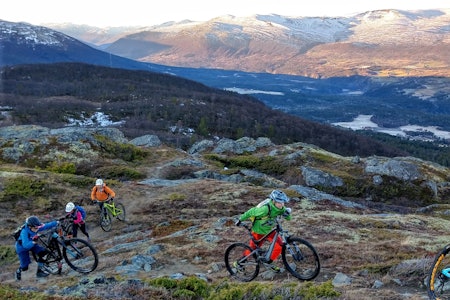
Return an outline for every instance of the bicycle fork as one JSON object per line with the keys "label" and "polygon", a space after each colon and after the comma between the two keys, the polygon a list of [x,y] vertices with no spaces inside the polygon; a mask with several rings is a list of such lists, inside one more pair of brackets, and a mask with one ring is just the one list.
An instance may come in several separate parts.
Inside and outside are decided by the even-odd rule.
{"label": "bicycle fork", "polygon": [[290,251],[289,252],[296,261],[300,261],[304,258],[302,253],[300,249],[296,243],[294,242],[291,244],[290,244],[286,242],[284,244],[286,248],[286,251]]}
{"label": "bicycle fork", "polygon": [[[81,251],[73,244],[67,241],[63,242],[65,243],[61,242],[60,242],[63,248],[64,247],[66,249],[66,253],[72,256],[73,258],[78,259],[82,257],[83,255]],[[69,245],[68,244],[72,246],[70,247],[66,246]]]}

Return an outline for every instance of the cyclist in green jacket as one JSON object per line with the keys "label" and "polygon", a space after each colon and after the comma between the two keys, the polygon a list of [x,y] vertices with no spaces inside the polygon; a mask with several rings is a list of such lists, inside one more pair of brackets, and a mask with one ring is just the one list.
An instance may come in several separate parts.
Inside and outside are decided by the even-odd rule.
{"label": "cyclist in green jacket", "polygon": [[[291,208],[285,207],[285,203],[289,202],[288,196],[283,192],[279,190],[273,190],[266,201],[261,202],[258,206],[251,208],[241,215],[239,219],[235,224],[239,226],[241,222],[249,219],[253,220],[252,229],[252,234],[254,239],[258,240],[270,232],[275,225],[277,216],[282,216],[287,220],[291,220]],[[280,238],[278,238],[270,258],[270,260],[266,263],[270,264],[270,268],[275,272],[279,272],[280,268],[272,264],[279,256],[282,250],[282,242]],[[253,250],[257,247],[251,239],[249,245]],[[275,231],[267,238],[270,242],[274,239]],[[244,253],[247,255],[250,253]]]}

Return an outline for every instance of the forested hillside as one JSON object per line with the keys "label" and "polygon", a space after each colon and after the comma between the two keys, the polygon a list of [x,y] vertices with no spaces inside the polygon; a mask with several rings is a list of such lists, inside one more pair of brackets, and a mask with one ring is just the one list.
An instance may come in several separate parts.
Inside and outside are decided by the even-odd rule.
{"label": "forested hillside", "polygon": [[221,137],[236,139],[244,136],[255,137],[268,137],[276,143],[285,144],[299,141],[316,145],[327,150],[344,155],[366,155],[402,156],[408,153],[361,135],[302,119],[270,108],[254,98],[236,93],[211,88],[196,82],[166,74],[118,69],[75,63],[25,65],[5,68],[1,72],[2,92],[1,105],[8,108],[8,114],[3,116],[2,125],[35,124],[53,128],[67,125],[69,118],[80,119],[91,117],[99,111],[105,113],[114,121],[124,121],[120,126],[122,131],[130,138],[146,134],[158,134],[162,141],[185,149],[199,139]]}

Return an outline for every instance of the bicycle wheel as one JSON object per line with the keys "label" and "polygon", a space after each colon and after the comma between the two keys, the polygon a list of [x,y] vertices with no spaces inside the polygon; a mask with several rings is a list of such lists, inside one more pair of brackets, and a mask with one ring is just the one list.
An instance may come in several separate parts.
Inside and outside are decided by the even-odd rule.
{"label": "bicycle wheel", "polygon": [[117,220],[118,218],[120,221],[124,221],[126,216],[126,213],[125,208],[123,204],[119,202],[120,203],[115,203],[115,208]]}
{"label": "bicycle wheel", "polygon": [[[59,253],[57,249],[46,249],[50,252],[43,258],[42,266],[41,266],[46,272],[54,275],[61,274],[62,270],[62,258]],[[35,254],[33,253],[34,259],[35,257],[36,262],[38,262],[38,260]]]}
{"label": "bicycle wheel", "polygon": [[82,239],[74,238],[65,241],[65,245],[63,248],[63,256],[68,265],[74,270],[80,273],[87,273],[91,272],[95,270],[98,264],[98,255],[94,247],[88,242]]}
{"label": "bicycle wheel", "polygon": [[53,251],[48,254],[47,255],[43,264],[43,269],[47,272],[54,275],[61,274],[62,270],[62,259],[58,254]]}
{"label": "bicycle wheel", "polygon": [[[241,243],[234,243],[227,248],[225,252],[225,264],[228,271],[233,277],[241,281],[248,282],[252,280],[258,275],[260,266],[257,260],[256,255],[250,253],[253,251],[248,245]],[[246,252],[250,254],[245,255]]]}
{"label": "bicycle wheel", "polygon": [[285,266],[288,271],[294,276],[299,279],[304,280],[312,280],[319,274],[320,270],[320,264],[319,257],[316,251],[312,245],[305,240],[295,237],[291,237],[287,239],[287,244],[283,246],[282,253],[282,259]]}
{"label": "bicycle wheel", "polygon": [[105,207],[104,206],[100,214],[100,225],[103,230],[107,232],[111,230],[112,226],[112,220],[110,215]]}
{"label": "bicycle wheel", "polygon": [[427,289],[429,298],[435,300],[450,299],[450,254],[449,256],[450,249],[450,245],[446,245],[438,255],[434,258],[433,264],[428,273],[427,282]]}
{"label": "bicycle wheel", "polygon": [[64,236],[72,236],[73,234],[72,229],[73,231],[73,221],[67,220],[69,219],[65,219],[61,222],[61,226]]}

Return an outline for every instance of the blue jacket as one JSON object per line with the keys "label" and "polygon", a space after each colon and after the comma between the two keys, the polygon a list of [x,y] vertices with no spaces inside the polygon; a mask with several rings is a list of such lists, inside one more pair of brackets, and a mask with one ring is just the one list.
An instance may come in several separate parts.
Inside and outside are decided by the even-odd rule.
{"label": "blue jacket", "polygon": [[[36,244],[32,242],[32,238],[38,233],[33,232],[28,226],[25,226],[22,230],[19,238],[16,243],[16,248],[18,252],[27,251],[28,251]],[[46,223],[41,227],[38,230],[38,232],[46,230],[57,226],[58,222],[56,221],[51,221],[53,222]]]}

